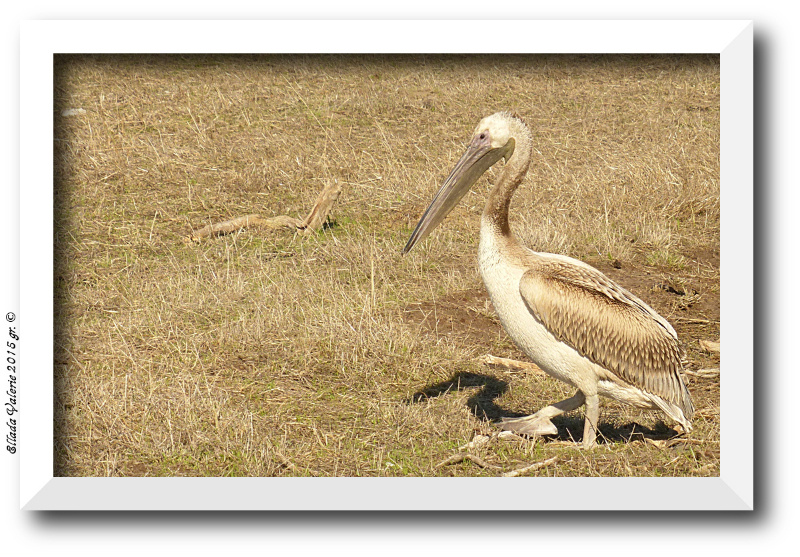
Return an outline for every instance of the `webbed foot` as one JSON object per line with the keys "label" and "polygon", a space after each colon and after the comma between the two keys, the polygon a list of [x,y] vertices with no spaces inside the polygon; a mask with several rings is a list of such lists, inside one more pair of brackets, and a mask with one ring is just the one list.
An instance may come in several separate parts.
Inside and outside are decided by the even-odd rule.
{"label": "webbed foot", "polygon": [[548,417],[535,414],[518,418],[503,418],[499,425],[502,430],[524,435],[533,436],[555,435],[559,432],[556,427]]}

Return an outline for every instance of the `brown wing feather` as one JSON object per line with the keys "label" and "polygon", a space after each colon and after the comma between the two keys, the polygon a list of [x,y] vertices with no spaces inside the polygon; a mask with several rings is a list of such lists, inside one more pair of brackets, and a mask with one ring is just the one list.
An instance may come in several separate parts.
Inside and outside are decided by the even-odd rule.
{"label": "brown wing feather", "polygon": [[582,355],[628,382],[681,408],[685,416],[690,419],[694,409],[690,395],[681,377],[681,352],[674,329],[650,307],[596,270],[555,262],[538,262],[535,267],[524,274],[520,282],[520,292],[530,311],[555,337],[571,346]]}

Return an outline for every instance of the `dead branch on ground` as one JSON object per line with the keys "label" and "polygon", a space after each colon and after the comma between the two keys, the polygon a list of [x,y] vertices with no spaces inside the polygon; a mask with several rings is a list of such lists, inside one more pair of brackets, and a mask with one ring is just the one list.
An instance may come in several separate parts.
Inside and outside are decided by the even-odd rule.
{"label": "dead branch on ground", "polygon": [[713,352],[720,353],[720,342],[718,341],[699,340],[698,342],[701,348],[707,352]]}
{"label": "dead branch on ground", "polygon": [[552,457],[543,461],[538,462],[509,471],[502,474],[503,477],[514,477],[522,475],[529,472],[534,471],[547,466],[553,464],[558,461],[558,456]]}
{"label": "dead branch on ground", "polygon": [[299,231],[306,234],[319,230],[325,222],[341,191],[341,187],[338,182],[334,181],[326,186],[319,195],[313,207],[305,219],[301,220],[284,215],[268,218],[264,218],[257,214],[253,214],[235,218],[224,222],[208,225],[189,236],[188,241],[197,242],[206,237],[214,237],[229,234],[245,228],[261,228],[272,230],[287,228]]}
{"label": "dead branch on ground", "polygon": [[544,371],[536,365],[532,363],[494,356],[487,354],[480,359],[481,363],[496,367],[501,367],[515,371],[530,371],[546,375]]}
{"label": "dead branch on ground", "polygon": [[701,378],[712,378],[720,376],[720,368],[706,368],[702,369],[694,370],[689,370],[685,369],[682,371],[684,374]]}
{"label": "dead branch on ground", "polygon": [[503,470],[502,468],[488,463],[479,457],[468,453],[459,453],[448,458],[435,466],[437,469],[441,467],[454,464],[459,463],[465,460],[470,460],[482,468],[486,468],[497,471]]}
{"label": "dead branch on ground", "polygon": [[437,469],[444,466],[456,464],[466,460],[470,460],[482,468],[489,469],[498,472],[503,472],[499,475],[503,477],[516,477],[539,469],[551,465],[558,461],[558,457],[553,457],[528,465],[520,467],[504,472],[502,467],[490,464],[478,456],[468,453],[459,453],[448,458],[434,467]]}

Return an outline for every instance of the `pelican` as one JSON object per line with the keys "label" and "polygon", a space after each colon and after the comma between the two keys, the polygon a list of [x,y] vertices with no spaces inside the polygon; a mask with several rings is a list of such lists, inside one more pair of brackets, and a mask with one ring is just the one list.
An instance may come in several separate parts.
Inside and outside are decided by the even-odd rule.
{"label": "pelican", "polygon": [[566,256],[532,251],[518,242],[509,227],[509,206],[513,194],[526,175],[531,161],[532,137],[527,125],[515,115],[503,111],[484,118],[478,125],[467,148],[424,213],[403,250],[404,255],[426,237],[444,219],[481,175],[502,158],[505,167],[488,196],[481,218],[479,250],[480,273],[502,325],[511,338],[530,359],[549,375],[577,389],[573,396],[522,418],[505,418],[499,423],[502,429],[525,435],[548,435],[557,433],[552,418],[585,405],[583,448],[592,448],[596,443],[600,395],[640,408],[660,410],[689,433],[694,409],[690,394],[682,378],[681,352],[675,330],[666,320],[644,302],[586,263]]}

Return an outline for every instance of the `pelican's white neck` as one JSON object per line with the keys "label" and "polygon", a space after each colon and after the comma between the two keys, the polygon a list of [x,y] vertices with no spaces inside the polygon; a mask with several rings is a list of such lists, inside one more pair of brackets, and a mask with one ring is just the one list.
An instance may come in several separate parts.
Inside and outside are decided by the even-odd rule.
{"label": "pelican's white neck", "polygon": [[504,114],[509,132],[509,140],[515,141],[515,147],[512,155],[507,159],[503,170],[488,198],[482,216],[482,221],[485,221],[503,235],[511,236],[508,217],[510,202],[514,192],[523,180],[528,170],[531,159],[532,141],[530,131],[522,121],[515,117]]}

